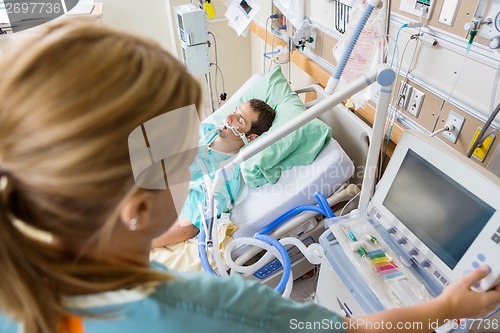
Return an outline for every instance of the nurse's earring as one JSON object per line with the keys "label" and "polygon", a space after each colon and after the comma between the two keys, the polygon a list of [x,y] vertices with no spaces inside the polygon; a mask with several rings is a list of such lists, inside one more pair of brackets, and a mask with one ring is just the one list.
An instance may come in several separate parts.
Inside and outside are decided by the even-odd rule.
{"label": "nurse's earring", "polygon": [[130,231],[135,231],[137,228],[138,218],[136,217],[132,218],[128,223],[128,227]]}

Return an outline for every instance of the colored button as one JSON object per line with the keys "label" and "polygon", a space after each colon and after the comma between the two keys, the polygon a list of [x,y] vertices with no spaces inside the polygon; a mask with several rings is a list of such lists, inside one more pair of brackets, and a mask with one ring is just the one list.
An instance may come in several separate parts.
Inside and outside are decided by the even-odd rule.
{"label": "colored button", "polygon": [[473,261],[472,264],[472,265],[474,268],[478,268],[480,265],[477,261]]}
{"label": "colored button", "polygon": [[479,261],[484,262],[486,259],[485,255],[483,254],[479,254],[478,257]]}
{"label": "colored button", "polygon": [[469,269],[468,269],[464,271],[463,275],[467,275],[471,273],[473,271]]}
{"label": "colored button", "polygon": [[495,234],[490,238],[497,244],[499,244],[500,242],[500,236],[499,234]]}

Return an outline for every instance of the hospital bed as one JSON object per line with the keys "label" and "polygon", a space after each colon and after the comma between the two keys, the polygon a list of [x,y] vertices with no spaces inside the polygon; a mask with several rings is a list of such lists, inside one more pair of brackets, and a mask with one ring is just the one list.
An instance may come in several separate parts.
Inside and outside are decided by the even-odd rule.
{"label": "hospital bed", "polygon": [[[250,237],[287,211],[300,205],[315,204],[314,193],[319,190],[327,199],[328,203],[332,207],[339,203],[346,202],[358,194],[367,155],[371,128],[341,104],[322,114],[320,118],[331,130],[333,139],[328,142],[309,165],[298,165],[282,172],[280,178],[275,184],[267,183],[258,187],[244,186],[242,193],[232,209],[231,220],[239,228],[231,237]],[[323,224],[324,216],[320,216],[315,212],[304,212],[292,218],[275,230],[270,235],[278,239],[289,236],[298,238],[306,244],[317,243],[321,234],[325,231]],[[262,84],[271,78],[280,81],[272,87],[287,95],[289,91],[281,86],[284,82],[289,87],[279,68],[265,75],[257,74],[247,81],[226,104],[230,106],[232,101],[237,101],[236,105],[250,97],[263,99],[267,102],[265,95],[258,95],[262,90]],[[272,260],[261,269],[248,275],[274,286],[280,278],[280,266],[277,260]],[[253,247],[240,247],[233,252],[233,258],[237,264],[252,263],[259,258],[261,250]],[[314,267],[295,248],[290,248],[289,253],[292,259],[294,276],[299,277]],[[321,87],[313,85],[296,91],[297,94],[312,93],[317,96],[315,100],[307,102],[305,106],[310,107],[322,101],[327,95]],[[219,111],[204,121],[212,121]]]}

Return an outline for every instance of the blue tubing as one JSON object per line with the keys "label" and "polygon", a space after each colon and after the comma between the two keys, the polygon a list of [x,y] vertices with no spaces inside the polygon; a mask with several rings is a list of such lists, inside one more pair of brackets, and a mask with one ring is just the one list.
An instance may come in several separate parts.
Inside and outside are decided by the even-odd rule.
{"label": "blue tubing", "polygon": [[335,72],[333,76],[336,80],[339,80],[344,70],[348,60],[361,33],[368,19],[375,7],[373,5],[367,4],[367,6],[357,25],[349,42],[343,54],[343,56],[339,62]]}
{"label": "blue tubing", "polygon": [[274,230],[276,228],[295,215],[296,215],[304,211],[313,211],[318,213],[323,214],[323,209],[315,205],[303,205],[294,208],[285,213],[276,219],[259,232],[257,233],[262,234],[268,234]]}
{"label": "blue tubing", "polygon": [[217,275],[209,263],[205,241],[206,239],[206,235],[203,226],[200,230],[200,234],[198,242],[198,254],[204,271],[210,273],[214,275]]}
{"label": "blue tubing", "polygon": [[319,206],[320,207],[321,207],[323,211],[323,215],[327,217],[327,218],[331,218],[335,217],[335,215],[332,210],[327,200],[324,195],[320,192],[316,192],[315,194],[315,198]]}
{"label": "blue tubing", "polygon": [[283,292],[290,277],[291,271],[291,263],[289,255],[287,251],[283,245],[277,240],[270,236],[260,234],[256,234],[254,237],[255,239],[263,241],[275,247],[279,252],[282,257],[283,261],[283,274],[281,279],[279,283],[275,288],[279,293],[283,293]]}
{"label": "blue tubing", "polygon": [[268,59],[271,59],[270,55],[277,54],[281,52],[282,51],[277,50],[279,51],[269,52],[267,52],[263,54],[264,57]]}

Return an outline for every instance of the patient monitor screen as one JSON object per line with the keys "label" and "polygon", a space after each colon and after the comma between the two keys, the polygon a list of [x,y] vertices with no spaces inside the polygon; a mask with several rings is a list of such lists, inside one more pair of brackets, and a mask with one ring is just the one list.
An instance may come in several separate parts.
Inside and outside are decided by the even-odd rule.
{"label": "patient monitor screen", "polygon": [[408,151],[382,204],[445,263],[453,269],[490,218],[494,214],[495,210],[441,171],[432,165],[412,150]]}

